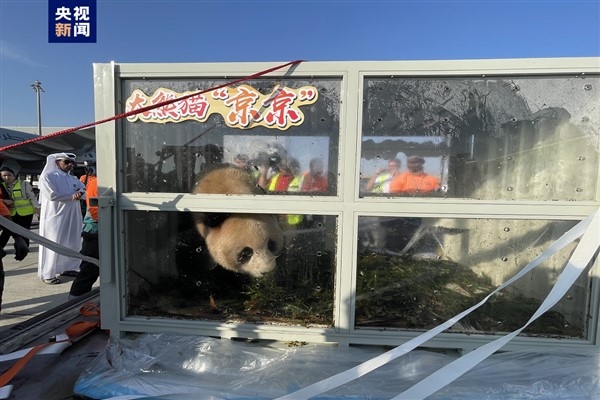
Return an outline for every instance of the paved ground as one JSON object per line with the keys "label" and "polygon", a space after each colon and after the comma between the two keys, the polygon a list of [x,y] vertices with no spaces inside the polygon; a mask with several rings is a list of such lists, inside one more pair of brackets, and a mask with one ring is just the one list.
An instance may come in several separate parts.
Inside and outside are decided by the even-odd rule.
{"label": "paved ground", "polygon": [[[56,285],[45,284],[37,277],[38,257],[38,243],[31,242],[30,251],[25,260],[19,261],[14,260],[14,251],[11,240],[5,248],[7,254],[3,259],[4,269],[6,274],[4,292],[2,298],[2,309],[0,313],[0,330],[6,329],[51,309],[67,301],[69,292],[73,278],[61,277],[63,283]],[[37,226],[35,221],[31,231],[37,232]]]}

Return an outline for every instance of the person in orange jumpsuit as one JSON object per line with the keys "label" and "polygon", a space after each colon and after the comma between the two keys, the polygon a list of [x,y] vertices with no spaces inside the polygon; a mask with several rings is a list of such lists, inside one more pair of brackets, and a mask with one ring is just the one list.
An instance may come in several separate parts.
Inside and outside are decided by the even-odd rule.
{"label": "person in orange jumpsuit", "polygon": [[396,176],[390,183],[390,193],[408,193],[412,194],[423,193],[430,193],[439,190],[440,186],[440,180],[434,176],[428,174],[423,171],[423,166],[425,162],[424,158],[419,156],[412,156],[407,159],[408,170]]}
{"label": "person in orange jumpsuit", "polygon": [[302,192],[327,192],[328,188],[328,183],[327,178],[324,174],[324,164],[322,160],[317,158],[313,158],[309,164],[309,171],[303,174],[302,182],[300,190]]}

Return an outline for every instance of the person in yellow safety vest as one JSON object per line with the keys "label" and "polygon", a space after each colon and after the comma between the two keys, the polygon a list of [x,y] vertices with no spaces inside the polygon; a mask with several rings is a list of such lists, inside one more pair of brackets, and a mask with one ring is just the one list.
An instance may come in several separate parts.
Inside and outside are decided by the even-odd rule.
{"label": "person in yellow safety vest", "polygon": [[[10,215],[13,222],[27,229],[30,229],[34,214],[39,215],[40,207],[37,196],[36,196],[30,183],[26,181],[19,179],[11,168],[3,166],[0,170],[0,176],[3,182],[2,183],[9,195],[9,199],[2,200],[10,210]],[[12,233],[5,229],[0,236],[0,248],[3,248],[7,243]],[[24,237],[25,242],[29,247],[29,239]]]}
{"label": "person in yellow safety vest", "polygon": [[289,168],[293,176],[292,180],[288,183],[287,192],[299,192],[302,185],[302,181],[303,175],[299,172],[301,171],[300,164],[295,158],[291,158],[289,162]]}
{"label": "person in yellow safety vest", "polygon": [[[290,191],[294,191],[293,188],[297,187],[299,191],[299,187],[296,183],[299,176],[300,168],[299,162],[295,158],[291,158],[288,160],[282,158],[277,166],[277,172],[269,178],[267,177],[269,170],[268,166],[262,166],[258,184],[266,190],[275,193],[281,193]],[[292,190],[289,189],[292,184]]]}
{"label": "person in yellow safety vest", "polygon": [[[294,159],[290,163],[290,167],[294,175],[294,177],[290,182],[288,186],[287,192],[297,193],[299,192],[303,182],[303,175],[299,173],[301,170],[299,162]],[[287,223],[292,226],[297,225],[301,223],[303,219],[303,215],[299,214],[287,214]]]}
{"label": "person in yellow safety vest", "polygon": [[400,172],[401,161],[398,159],[392,159],[388,161],[387,169],[377,169],[374,174],[367,183],[365,189],[374,193],[390,193],[389,189],[390,183],[394,177],[398,175]]}
{"label": "person in yellow safety vest", "polygon": [[[262,172],[259,178],[258,184],[269,192],[275,193],[288,192],[299,192],[302,184],[302,178],[300,164],[298,160],[294,158],[289,158],[288,160],[282,159],[278,166],[278,172],[269,179],[267,179],[268,167],[264,166],[261,172]],[[287,223],[290,225],[298,225],[302,220],[304,216],[300,215],[291,214],[287,216]]]}

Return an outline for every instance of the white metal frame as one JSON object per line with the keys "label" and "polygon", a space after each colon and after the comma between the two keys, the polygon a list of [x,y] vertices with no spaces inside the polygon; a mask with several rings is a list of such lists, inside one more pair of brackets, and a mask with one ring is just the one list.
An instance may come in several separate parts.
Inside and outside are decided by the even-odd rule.
{"label": "white metal frame", "polygon": [[[362,215],[379,216],[408,216],[460,218],[558,219],[581,220],[600,206],[600,194],[596,193],[596,202],[468,200],[464,199],[408,198],[359,198],[359,178],[363,77],[386,76],[427,77],[444,76],[503,76],[572,74],[600,74],[600,60],[596,58],[567,58],[559,59],[357,62],[303,62],[293,72],[291,77],[341,77],[343,102],[340,111],[339,164],[340,177],[337,196],[313,198],[269,196],[258,202],[249,196],[236,196],[176,194],[182,197],[176,206],[166,205],[176,195],[168,193],[121,193],[122,184],[118,168],[122,164],[118,143],[120,122],[114,120],[96,127],[100,200],[101,236],[101,297],[103,314],[102,325],[114,334],[126,332],[173,332],[230,337],[250,337],[259,339],[298,340],[321,342],[383,344],[398,344],[416,336],[419,332],[354,330],[354,290],[356,279],[356,239],[358,217]],[[335,326],[329,329],[286,326],[221,324],[213,322],[188,321],[126,317],[123,296],[125,292],[121,211],[138,209],[172,211],[249,211],[284,214],[288,213],[329,214],[338,216],[338,246],[336,279]],[[271,67],[272,63],[146,64],[110,64],[94,64],[96,115],[98,120],[106,119],[121,112],[117,104],[123,97],[120,92],[120,80],[124,78],[215,78],[237,79]],[[507,347],[515,349],[537,346],[589,351],[589,345],[598,350],[599,310],[599,287],[597,280],[592,289],[593,304],[591,308],[594,324],[591,328],[589,341],[518,337]],[[442,334],[428,343],[432,347],[471,349],[497,338],[493,335]],[[286,71],[269,74],[274,77],[283,76]],[[598,278],[598,266],[594,265],[594,277]]]}

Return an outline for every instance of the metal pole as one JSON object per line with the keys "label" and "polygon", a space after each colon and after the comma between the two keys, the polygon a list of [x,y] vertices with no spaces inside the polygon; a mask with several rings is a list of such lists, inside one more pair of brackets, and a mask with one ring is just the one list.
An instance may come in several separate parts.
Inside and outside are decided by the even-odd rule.
{"label": "metal pole", "polygon": [[36,92],[37,98],[37,107],[38,129],[38,135],[42,135],[41,114],[41,98],[40,94],[44,91],[41,85],[41,82],[36,80],[31,86]]}

